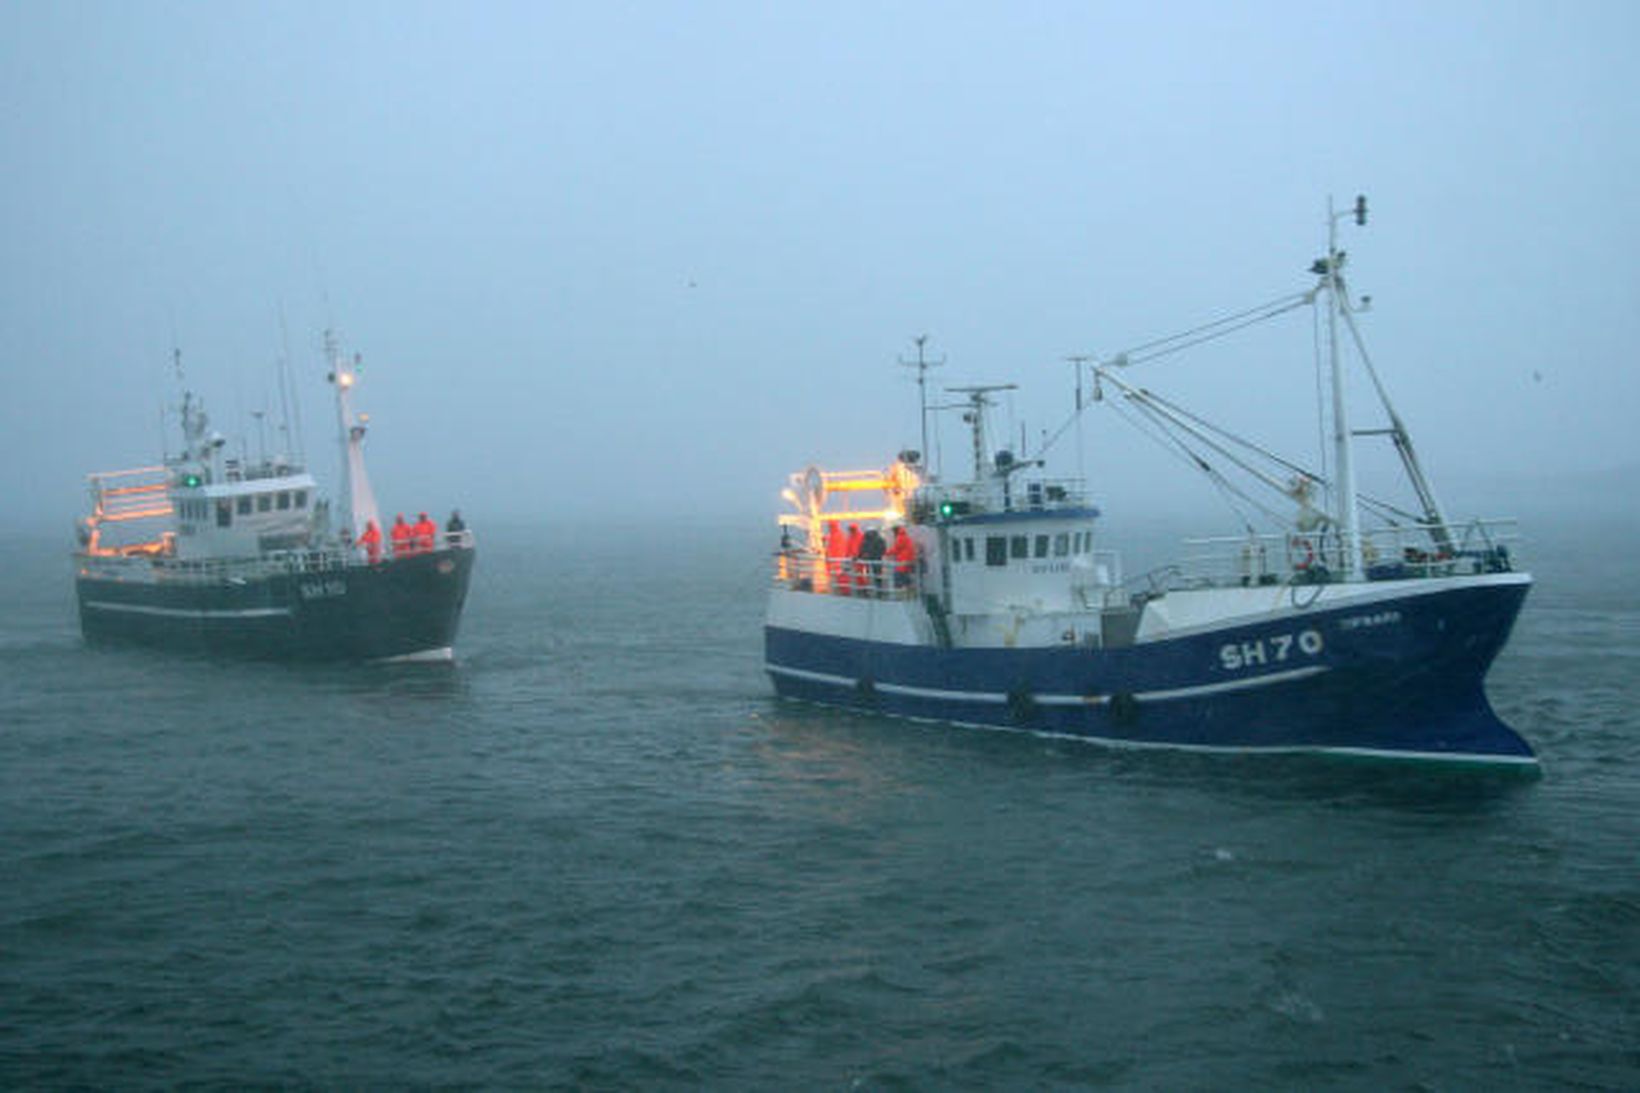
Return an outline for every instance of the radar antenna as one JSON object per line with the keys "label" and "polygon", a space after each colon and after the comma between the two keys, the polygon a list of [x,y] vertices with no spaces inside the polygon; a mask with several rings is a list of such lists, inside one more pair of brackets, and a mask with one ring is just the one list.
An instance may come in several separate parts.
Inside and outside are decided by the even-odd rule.
{"label": "radar antenna", "polygon": [[1017,384],[1000,384],[996,385],[981,385],[945,388],[950,393],[966,395],[968,406],[963,415],[964,422],[970,425],[973,445],[974,471],[974,482],[981,482],[987,477],[988,456],[985,432],[985,410],[995,402],[987,396],[994,392],[1017,389]]}

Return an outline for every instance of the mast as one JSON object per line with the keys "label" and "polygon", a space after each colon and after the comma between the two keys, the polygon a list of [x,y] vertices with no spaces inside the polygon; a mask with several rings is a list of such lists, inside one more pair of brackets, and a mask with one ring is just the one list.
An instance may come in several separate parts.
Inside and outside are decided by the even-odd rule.
{"label": "mast", "polygon": [[989,460],[985,432],[985,410],[994,403],[987,397],[992,392],[1017,389],[1015,384],[984,385],[946,388],[949,392],[968,395],[968,407],[962,419],[971,426],[974,475],[973,479],[976,484],[985,479]]}
{"label": "mast", "polygon": [[1328,203],[1328,256],[1318,263],[1328,297],[1327,319],[1333,410],[1333,437],[1338,484],[1334,517],[1341,531],[1345,580],[1360,580],[1362,576],[1360,548],[1359,505],[1346,403],[1344,377],[1339,349],[1338,314],[1346,305],[1343,293],[1341,271],[1346,255],[1337,248],[1337,226],[1340,216],[1353,215],[1358,225],[1365,224],[1366,205],[1364,196],[1358,196],[1352,209],[1345,213],[1335,212],[1330,196]]}
{"label": "mast", "polygon": [[350,368],[342,362],[339,345],[332,330],[325,331],[325,352],[330,365],[329,381],[335,386],[341,454],[341,485],[339,515],[341,529],[347,534],[349,544],[356,543],[369,522],[375,521],[380,528],[379,513],[364,465],[362,446],[366,430],[366,418],[353,412],[350,401],[350,392],[357,380],[358,357]]}

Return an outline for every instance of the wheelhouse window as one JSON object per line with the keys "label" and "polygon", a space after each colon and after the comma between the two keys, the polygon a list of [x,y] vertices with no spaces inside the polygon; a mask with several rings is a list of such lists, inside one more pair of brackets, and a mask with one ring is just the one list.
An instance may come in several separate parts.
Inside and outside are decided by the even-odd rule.
{"label": "wheelhouse window", "polygon": [[[1062,532],[1056,535],[1054,539],[1054,553],[1055,557],[1064,557],[1071,551],[1071,534]],[[1080,539],[1080,534],[1078,533],[1076,538]]]}
{"label": "wheelhouse window", "polygon": [[264,493],[257,496],[257,512],[264,512],[270,511],[272,504],[272,498],[271,494]]}
{"label": "wheelhouse window", "polygon": [[986,566],[998,567],[1007,565],[1008,543],[1006,537],[1000,536],[987,536],[986,541]]}
{"label": "wheelhouse window", "polygon": [[1038,534],[1035,538],[1034,554],[1035,558],[1040,559],[1046,558],[1048,554],[1049,536],[1045,534]]}
{"label": "wheelhouse window", "polygon": [[231,526],[232,520],[232,505],[227,499],[218,500],[216,507],[216,526],[225,528]]}
{"label": "wheelhouse window", "polygon": [[1011,536],[1011,556],[1015,559],[1029,559],[1029,537],[1024,535]]}
{"label": "wheelhouse window", "polygon": [[307,504],[307,494],[305,490],[298,490],[293,493],[295,507],[299,509],[305,508]]}
{"label": "wheelhouse window", "polygon": [[277,496],[277,507],[280,511],[287,510],[291,507],[291,494],[287,491],[281,491]]}

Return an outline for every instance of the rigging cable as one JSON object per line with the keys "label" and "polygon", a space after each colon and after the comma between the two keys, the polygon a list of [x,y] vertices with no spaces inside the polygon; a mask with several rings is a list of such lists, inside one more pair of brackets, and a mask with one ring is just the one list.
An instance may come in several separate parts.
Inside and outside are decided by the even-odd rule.
{"label": "rigging cable", "polygon": [[[1054,446],[1094,401],[1100,401],[1098,384],[1102,378],[1111,380],[1135,406],[1130,409],[1111,399],[1114,409],[1131,425],[1190,466],[1206,475],[1238,518],[1252,531],[1250,521],[1231,497],[1239,497],[1275,523],[1285,525],[1288,519],[1235,485],[1178,434],[1186,434],[1209,446],[1270,490],[1286,496],[1286,487],[1224,445],[1236,445],[1291,473],[1303,475],[1330,491],[1333,487],[1327,453],[1319,309],[1312,310],[1312,345],[1315,358],[1321,463],[1319,474],[1231,433],[1145,389],[1130,387],[1095,365],[1095,396],[1086,403],[1080,402],[1071,416],[1044,440],[1038,459]],[[1155,360],[1216,339],[1316,302],[1317,293],[1313,290],[1288,295],[1170,336],[1149,341],[1112,357],[1104,367],[1124,367]],[[1393,525],[1397,516],[1414,524],[1424,522],[1417,514],[1377,498],[1361,495],[1358,501],[1378,511]],[[1369,375],[1382,396],[1382,387],[1368,357]]]}
{"label": "rigging cable", "polygon": [[[1158,359],[1231,334],[1261,322],[1269,320],[1313,302],[1313,292],[1290,294],[1175,334],[1152,340],[1116,354],[1105,363],[1111,366],[1129,366]],[[1079,403],[1071,416],[1052,433],[1038,452],[1038,458],[1044,456],[1072,425],[1079,420],[1089,403]]]}
{"label": "rigging cable", "polygon": [[[1306,477],[1326,488],[1331,488],[1329,480],[1250,441],[1235,435],[1146,389],[1135,389],[1140,399],[1154,404],[1161,409],[1166,420],[1172,421],[1172,427],[1197,437],[1224,456],[1249,475],[1276,493],[1287,495],[1285,486],[1225,446],[1236,445],[1264,459],[1285,471]],[[1362,494],[1358,500],[1381,514],[1392,524],[1396,523],[1394,516],[1417,523],[1418,518],[1414,513],[1378,498]],[[1252,502],[1277,522],[1284,522],[1280,515],[1256,502]]]}
{"label": "rigging cable", "polygon": [[[1254,531],[1251,520],[1233,498],[1238,497],[1273,520],[1279,521],[1279,516],[1237,486],[1203,456],[1192,448],[1179,433],[1185,431],[1175,423],[1170,427],[1167,418],[1158,407],[1144,401],[1143,393],[1128,389],[1123,392],[1125,398],[1133,404],[1133,409],[1149,420],[1153,430],[1139,429],[1171,450],[1193,468],[1203,473],[1219,492],[1222,500],[1250,534]],[[1123,409],[1119,403],[1113,403],[1120,413]],[[1130,424],[1135,424],[1130,416]]]}
{"label": "rigging cable", "polygon": [[1148,342],[1118,354],[1116,362],[1130,365],[1157,359],[1230,334],[1245,328],[1276,317],[1310,303],[1310,292],[1286,295],[1267,303],[1173,335]]}

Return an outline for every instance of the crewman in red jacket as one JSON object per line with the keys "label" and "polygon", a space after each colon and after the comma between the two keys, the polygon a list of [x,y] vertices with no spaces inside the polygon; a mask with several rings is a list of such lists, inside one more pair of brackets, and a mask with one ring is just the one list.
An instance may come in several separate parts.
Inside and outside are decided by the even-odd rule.
{"label": "crewman in red jacket", "polygon": [[906,532],[903,525],[895,525],[893,539],[886,556],[893,562],[894,588],[909,588],[917,556],[916,544]]}
{"label": "crewman in red jacket", "polygon": [[831,590],[835,594],[848,595],[848,585],[844,574],[848,556],[847,549],[847,537],[838,521],[831,524],[825,543],[826,568]]}
{"label": "crewman in red jacket", "polygon": [[365,549],[369,564],[377,564],[380,560],[382,537],[379,527],[374,519],[370,519],[358,541],[358,545]]}
{"label": "crewman in red jacket", "polygon": [[417,523],[413,526],[412,530],[415,540],[415,549],[417,553],[429,552],[433,551],[437,530],[436,525],[428,516],[426,512],[421,512]]}
{"label": "crewman in red jacket", "polygon": [[860,594],[870,584],[870,576],[865,570],[864,564],[858,559],[863,538],[863,533],[857,523],[850,523],[846,543],[845,581],[849,584],[851,594]]}
{"label": "crewman in red jacket", "polygon": [[401,513],[396,516],[395,522],[390,531],[392,550],[395,558],[407,556],[413,552],[413,532]]}

